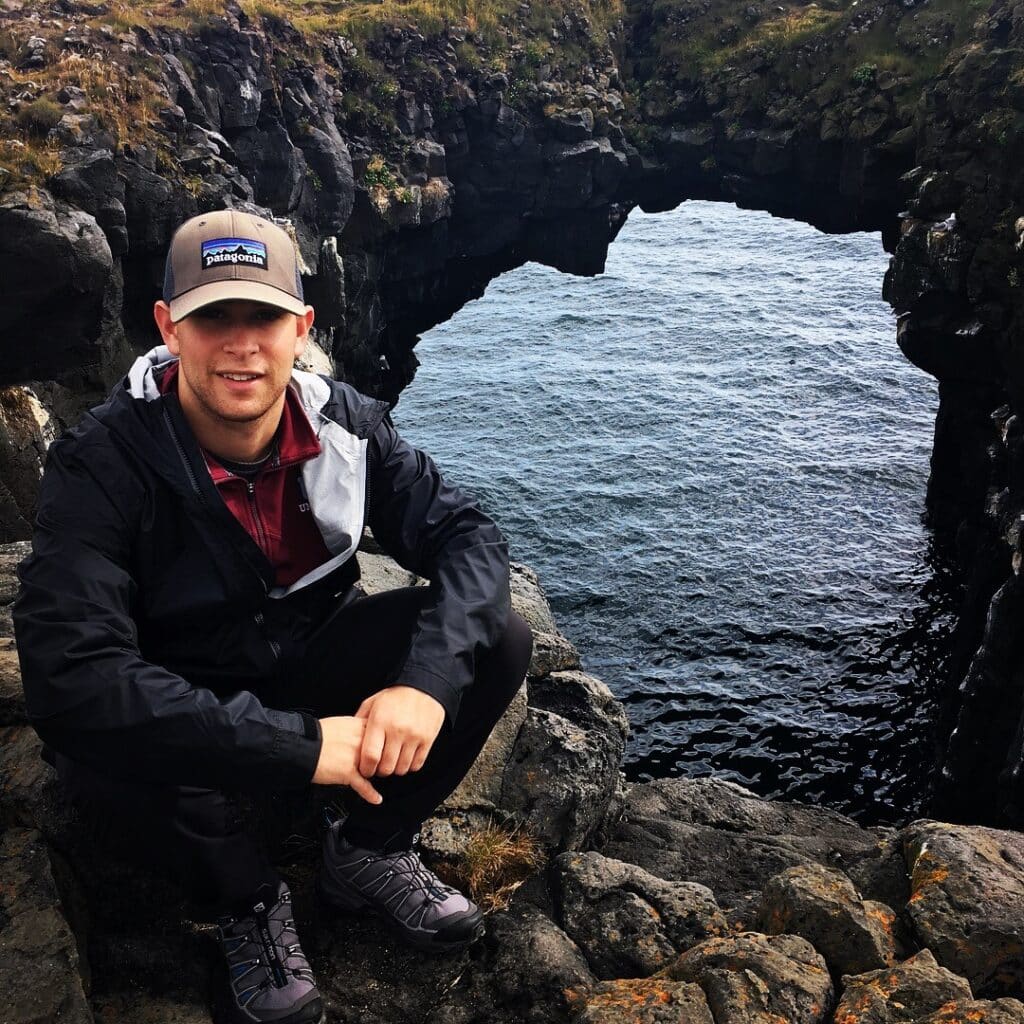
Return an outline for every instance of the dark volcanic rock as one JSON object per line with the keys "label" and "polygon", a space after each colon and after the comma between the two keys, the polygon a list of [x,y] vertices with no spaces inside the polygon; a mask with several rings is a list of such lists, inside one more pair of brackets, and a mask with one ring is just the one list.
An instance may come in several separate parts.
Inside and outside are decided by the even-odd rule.
{"label": "dark volcanic rock", "polygon": [[770,934],[795,934],[807,939],[824,957],[836,979],[844,974],[857,974],[893,965],[895,959],[894,912],[883,904],[862,902],[850,879],[839,871],[814,864],[790,868],[769,880],[762,894],[758,923],[760,929]]}
{"label": "dark volcanic rock", "polygon": [[73,208],[41,191],[4,195],[0,205],[0,279],[12,295],[18,295],[17,302],[0,303],[0,331],[9,339],[22,339],[24,343],[4,345],[0,353],[0,376],[8,383],[37,378],[56,378],[75,367],[100,362],[99,344],[105,292],[111,279],[113,259],[107,239],[93,216],[83,210]]}
{"label": "dark volcanic rock", "polygon": [[708,937],[723,935],[728,928],[711,891],[694,883],[664,881],[637,867],[592,853],[565,853],[555,860],[555,891],[564,929],[585,954],[596,976],[603,978],[646,976],[666,965],[676,955]]}
{"label": "dark volcanic rock", "polygon": [[716,1024],[702,990],[695,984],[667,981],[663,979],[624,979],[601,983],[584,993],[573,992],[574,1024],[691,1024]]}
{"label": "dark volcanic rock", "polygon": [[924,1016],[955,1000],[971,998],[970,987],[965,979],[940,966],[928,948],[895,967],[843,978],[844,990],[835,1014],[836,1024],[895,1024]]}
{"label": "dark volcanic rock", "polygon": [[566,1019],[570,994],[588,989],[595,982],[580,951],[562,931],[533,907],[523,906],[491,917],[487,936],[474,949],[471,964],[432,1012],[431,1019],[439,1024],[488,1024],[498,1006],[504,1020],[540,1023]]}
{"label": "dark volcanic rock", "polygon": [[911,875],[911,894],[906,911],[919,938],[945,967],[967,978],[975,995],[1024,997],[1024,834],[977,827],[965,827],[933,822],[916,822],[903,831],[905,852]]}
{"label": "dark volcanic rock", "polygon": [[617,783],[624,742],[615,730],[597,733],[550,712],[530,707],[503,778],[501,805],[530,822],[533,832],[547,846],[555,850],[579,849],[603,823]]}
{"label": "dark volcanic rock", "polygon": [[1015,999],[1005,998],[991,1001],[985,1000],[975,1000],[967,998],[955,1001],[926,1016],[915,1020],[913,1024],[963,1024],[967,1021],[978,1024],[1024,1024],[1024,1004]]}
{"label": "dark volcanic rock", "polygon": [[796,936],[782,935],[770,937],[750,932],[728,938],[710,939],[692,948],[662,972],[662,976],[697,983],[704,991],[716,1024],[772,1024],[780,1019],[795,1024],[819,1024],[827,1019],[832,999],[832,985],[825,962],[809,943]]}
{"label": "dark volcanic rock", "polygon": [[725,907],[742,894],[760,891],[766,879],[789,867],[816,863],[843,867],[873,855],[882,830],[864,829],[836,812],[803,805],[764,801],[735,784],[713,779],[670,779],[634,786],[627,795],[622,821],[610,828],[600,850],[607,856],[634,863],[665,879],[698,882],[710,888]]}
{"label": "dark volcanic rock", "polygon": [[3,882],[0,887],[0,989],[3,993],[3,1019],[6,1024],[37,1024],[46,1020],[65,1024],[92,1024],[92,1018],[86,998],[77,942],[64,915],[49,851],[42,836],[32,829],[10,828],[0,837],[0,862],[3,866]]}

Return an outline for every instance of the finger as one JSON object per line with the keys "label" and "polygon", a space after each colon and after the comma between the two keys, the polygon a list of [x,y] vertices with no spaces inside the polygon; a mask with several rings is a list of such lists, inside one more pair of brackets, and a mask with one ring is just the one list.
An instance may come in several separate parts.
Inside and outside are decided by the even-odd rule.
{"label": "finger", "polygon": [[364,719],[369,716],[372,706],[371,699],[369,698],[362,702],[353,717],[360,719]]}
{"label": "finger", "polygon": [[368,722],[361,745],[358,769],[360,774],[365,778],[369,778],[376,774],[385,743],[385,731],[380,725]]}
{"label": "finger", "polygon": [[410,768],[411,771],[419,771],[423,766],[431,748],[432,744],[421,744],[417,749]]}
{"label": "finger", "polygon": [[382,796],[369,781],[361,776],[357,775],[353,777],[349,787],[358,795],[371,804],[379,804],[383,802]]}
{"label": "finger", "polygon": [[379,776],[389,776],[393,774],[402,752],[403,746],[401,740],[391,739],[387,739],[375,774]]}
{"label": "finger", "polygon": [[407,743],[403,745],[401,754],[397,762],[394,770],[394,774],[399,775],[406,775],[410,770],[419,747],[413,743]]}

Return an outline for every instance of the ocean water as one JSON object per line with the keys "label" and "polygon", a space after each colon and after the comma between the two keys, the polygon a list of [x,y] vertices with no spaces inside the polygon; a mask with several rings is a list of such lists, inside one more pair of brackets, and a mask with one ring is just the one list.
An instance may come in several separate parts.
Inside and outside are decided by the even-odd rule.
{"label": "ocean water", "polygon": [[866,821],[904,821],[920,809],[931,759],[930,721],[952,618],[952,591],[933,555],[922,517],[937,393],[936,383],[905,360],[896,346],[893,314],[879,294],[887,257],[876,234],[829,236],[802,224],[721,204],[690,202],[661,215],[632,214],[610,250],[604,275],[578,279],[532,263],[494,280],[483,297],[425,335],[416,349],[422,365],[394,411],[402,435],[433,455],[447,475],[477,496],[509,538],[512,557],[538,570],[560,626],[581,652],[584,669],[602,678],[626,704],[633,729],[625,767],[630,778],[715,774],[766,795],[828,804]]}

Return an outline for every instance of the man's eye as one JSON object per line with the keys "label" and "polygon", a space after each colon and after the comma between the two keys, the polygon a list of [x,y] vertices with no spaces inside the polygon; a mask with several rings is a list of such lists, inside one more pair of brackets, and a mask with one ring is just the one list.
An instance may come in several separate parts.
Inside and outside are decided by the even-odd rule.
{"label": "man's eye", "polygon": [[265,309],[267,310],[262,310],[257,313],[256,319],[262,322],[275,322],[283,316],[283,311],[275,309]]}

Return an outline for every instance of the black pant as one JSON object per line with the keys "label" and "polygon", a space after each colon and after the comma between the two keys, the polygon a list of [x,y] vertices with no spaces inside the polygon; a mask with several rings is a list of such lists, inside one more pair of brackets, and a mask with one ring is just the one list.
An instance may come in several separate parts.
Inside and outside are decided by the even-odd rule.
{"label": "black pant", "polygon": [[[167,869],[210,916],[245,906],[261,884],[279,879],[260,843],[245,829],[233,794],[189,786],[153,785],[109,777],[58,754],[56,761],[59,778],[72,799],[95,819],[118,823],[119,849],[131,859]],[[420,771],[373,780],[385,801],[374,806],[346,790],[349,814],[342,829],[355,844],[380,849],[406,846],[423,822],[462,780],[523,681],[533,647],[529,625],[513,611],[503,636],[494,647],[478,653],[474,682],[464,695],[455,723],[444,725]],[[351,602],[312,638],[302,658],[276,682],[255,691],[269,707],[309,710],[319,717],[353,714],[363,700],[387,686],[401,683],[400,672],[427,588],[397,589]]]}

